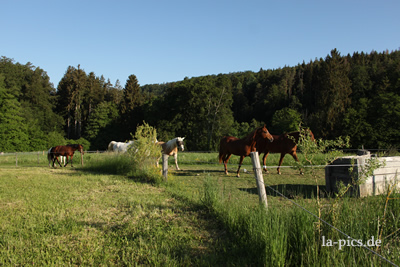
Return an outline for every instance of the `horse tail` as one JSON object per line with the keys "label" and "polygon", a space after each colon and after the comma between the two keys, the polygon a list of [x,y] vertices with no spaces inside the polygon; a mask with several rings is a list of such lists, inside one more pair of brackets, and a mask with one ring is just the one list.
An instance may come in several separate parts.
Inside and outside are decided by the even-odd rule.
{"label": "horse tail", "polygon": [[160,141],[159,142],[158,140],[157,145],[159,145],[163,154],[165,153],[166,149],[166,142]]}
{"label": "horse tail", "polygon": [[49,167],[51,167],[51,163],[54,158],[54,153],[52,153],[53,147],[51,147],[48,151],[47,157],[49,162]]}
{"label": "horse tail", "polygon": [[222,139],[221,137],[219,148],[219,153],[218,160],[219,158],[219,163],[222,163],[223,158],[225,154],[224,149],[224,145],[226,142],[226,137],[225,135]]}
{"label": "horse tail", "polygon": [[108,151],[111,151],[112,153],[114,145],[116,142],[115,141],[111,141],[108,146]]}

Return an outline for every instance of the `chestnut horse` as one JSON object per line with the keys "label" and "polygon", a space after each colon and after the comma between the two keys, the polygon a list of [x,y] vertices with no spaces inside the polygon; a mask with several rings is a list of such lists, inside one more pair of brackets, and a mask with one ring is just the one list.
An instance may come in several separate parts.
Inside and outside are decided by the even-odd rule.
{"label": "chestnut horse", "polygon": [[51,161],[52,163],[53,168],[54,167],[56,159],[61,168],[62,166],[58,158],[60,156],[66,156],[67,161],[66,162],[64,166],[65,168],[69,162],[70,159],[71,163],[71,167],[73,167],[72,159],[73,159],[74,152],[77,150],[81,153],[84,154],[83,150],[83,146],[80,144],[71,144],[73,145],[59,146],[53,147],[49,149],[48,153],[49,167],[51,167]]}
{"label": "chestnut horse", "polygon": [[[176,170],[180,170],[180,169],[177,162],[178,150],[179,147],[182,150],[180,151],[184,151],[184,143],[183,141],[185,137],[177,137],[173,139],[168,141],[169,142],[163,142],[161,141],[156,143],[161,146],[162,150],[162,154],[165,154],[169,156],[173,155],[175,160]],[[157,167],[159,166],[159,162],[160,158],[159,158],[156,163]]]}
{"label": "chestnut horse", "polygon": [[[301,132],[298,131],[279,135],[272,135],[274,139],[273,142],[267,142],[264,140],[259,140],[256,145],[256,149],[260,154],[264,153],[263,160],[263,168],[266,173],[269,173],[266,166],[266,160],[269,153],[279,153],[281,154],[277,171],[278,174],[281,174],[280,167],[286,154],[290,154],[298,163],[299,160],[297,156],[297,145],[299,140],[302,135],[307,134],[310,136],[311,140],[314,140],[314,136],[311,130],[308,129]],[[303,174],[302,169],[299,173]]]}
{"label": "chestnut horse", "polygon": [[231,136],[225,136],[220,140],[219,155],[219,163],[224,162],[225,174],[228,174],[227,167],[227,163],[230,158],[232,154],[235,155],[240,156],[240,160],[239,165],[237,171],[237,177],[241,177],[240,176],[239,172],[244,158],[250,155],[250,153],[256,151],[256,146],[257,140],[263,140],[267,139],[269,142],[273,142],[273,137],[269,132],[265,125],[262,127],[258,128],[250,133],[245,137],[241,139]]}

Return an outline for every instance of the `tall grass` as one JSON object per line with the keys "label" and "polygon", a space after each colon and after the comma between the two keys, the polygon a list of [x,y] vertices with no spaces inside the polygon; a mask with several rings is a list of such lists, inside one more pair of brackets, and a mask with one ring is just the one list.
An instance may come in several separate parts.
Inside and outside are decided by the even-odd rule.
{"label": "tall grass", "polygon": [[84,169],[86,170],[112,174],[126,175],[137,180],[140,180],[156,184],[162,182],[163,178],[159,169],[155,165],[156,161],[161,157],[161,147],[155,142],[156,138],[156,132],[154,128],[145,123],[137,128],[135,135],[133,135],[134,141],[132,145],[128,147],[128,151],[124,153],[105,153],[106,156],[99,157],[96,155],[89,159],[89,163],[85,165]]}
{"label": "tall grass", "polygon": [[[341,266],[378,265],[388,265],[388,262],[378,256],[381,255],[389,261],[400,264],[400,201],[398,201],[400,194],[391,192],[386,195],[361,199],[341,196],[335,199],[320,199],[319,185],[315,184],[318,192],[308,200],[295,198],[299,205],[307,207],[308,212],[296,205],[270,206],[266,209],[262,206],[247,206],[241,202],[233,202],[218,182],[208,178],[204,185],[203,203],[222,223],[236,243],[235,249],[252,260],[251,265],[292,266],[324,266],[337,265]],[[324,152],[328,146],[346,144],[340,139],[335,142],[329,142],[306,140],[300,145],[304,154],[298,166],[303,169],[308,165],[311,175],[316,183],[318,179],[315,164],[324,164],[341,155],[340,151]],[[348,240],[361,240],[365,244],[374,237],[375,241],[381,237],[381,246],[373,246],[369,250],[359,246],[352,246]],[[337,243],[329,246],[325,243],[327,239]],[[338,247],[343,242],[349,245]],[[371,250],[379,254],[374,254]]]}
{"label": "tall grass", "polygon": [[86,155],[86,163],[82,169],[89,171],[107,174],[128,175],[134,171],[134,166],[131,159],[125,154],[121,153],[120,154],[116,153],[104,153],[100,155],[96,154]]}
{"label": "tall grass", "polygon": [[[252,207],[231,201],[215,180],[207,179],[204,185],[204,194],[202,200],[203,204],[221,221],[235,243],[234,251],[253,261],[248,265],[293,266],[316,266],[337,265],[342,266],[377,265],[384,265],[389,264],[363,247],[344,246],[340,250],[338,244],[331,246],[323,246],[322,238],[331,239],[334,243],[348,238],[326,224],[323,224],[322,231],[317,227],[318,219],[296,206],[285,207],[279,206],[270,206],[267,210],[261,205],[257,207]],[[322,218],[356,240],[361,240],[365,243],[373,237],[377,240],[382,224],[382,218],[385,207],[385,196],[378,196],[366,199],[356,199],[348,197],[342,199],[336,211],[336,218],[334,222],[327,209],[323,211]],[[392,262],[400,264],[400,202],[395,200],[400,197],[398,193],[391,196],[392,200],[386,209],[390,215],[387,219],[382,240],[382,244],[379,248],[374,246],[370,248]],[[317,206],[310,211],[317,215]]]}

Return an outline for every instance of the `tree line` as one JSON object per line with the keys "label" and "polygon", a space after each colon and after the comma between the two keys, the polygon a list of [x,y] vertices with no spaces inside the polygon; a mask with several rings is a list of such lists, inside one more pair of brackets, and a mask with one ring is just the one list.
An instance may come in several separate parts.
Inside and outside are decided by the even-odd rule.
{"label": "tree line", "polygon": [[326,57],[302,63],[296,66],[265,70],[261,69],[257,72],[248,71],[188,78],[175,82],[140,86],[137,78],[133,73],[128,78],[123,88],[118,80],[114,85],[107,79],[92,72],[88,73],[79,66],[69,66],[56,89],[51,83],[46,71],[29,63],[23,65],[5,57],[0,59],[0,151],[28,151],[43,150],[55,145],[77,142],[83,143],[88,150],[106,150],[108,142],[130,140],[137,126],[145,122],[157,129],[158,139],[166,141],[178,136],[186,137],[186,145],[189,150],[206,151],[217,150],[220,138],[225,135],[242,137],[255,128],[265,123],[272,134],[278,134],[298,130],[300,126],[310,128],[317,138],[331,139],[340,136],[350,136],[352,148],[398,148],[400,143],[400,51],[385,52],[355,53],[343,56],[334,48]]}

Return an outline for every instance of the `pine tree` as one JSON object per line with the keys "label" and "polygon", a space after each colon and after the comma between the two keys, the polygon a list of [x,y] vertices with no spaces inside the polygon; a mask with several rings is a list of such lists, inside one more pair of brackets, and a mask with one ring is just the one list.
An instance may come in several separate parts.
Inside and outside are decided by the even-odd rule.
{"label": "pine tree", "polygon": [[319,111],[322,116],[323,124],[322,133],[326,136],[330,137],[335,136],[334,131],[338,131],[338,126],[346,110],[346,108],[350,106],[351,102],[350,94],[352,92],[350,79],[348,77],[350,67],[346,59],[341,57],[339,52],[334,48],[329,56],[327,56],[322,67],[322,72],[320,78],[319,99]]}
{"label": "pine tree", "polygon": [[142,110],[143,98],[141,94],[141,89],[137,79],[135,75],[130,75],[123,90],[123,98],[120,106],[121,122],[123,126],[124,131],[123,135],[125,139],[129,139],[131,133],[134,133],[137,125],[142,122],[144,116]]}
{"label": "pine tree", "polygon": [[130,75],[126,83],[125,87],[123,91],[123,100],[121,104],[121,113],[123,114],[127,114],[131,112],[137,107],[141,106],[142,102],[140,87],[138,83],[138,81],[135,75]]}
{"label": "pine tree", "polygon": [[58,86],[57,97],[58,95],[58,102],[57,109],[66,121],[66,130],[68,139],[79,139],[81,136],[82,125],[83,109],[83,102],[85,93],[87,90],[87,77],[85,71],[81,69],[79,64],[77,69],[73,67],[69,66],[66,73],[60,82]]}

